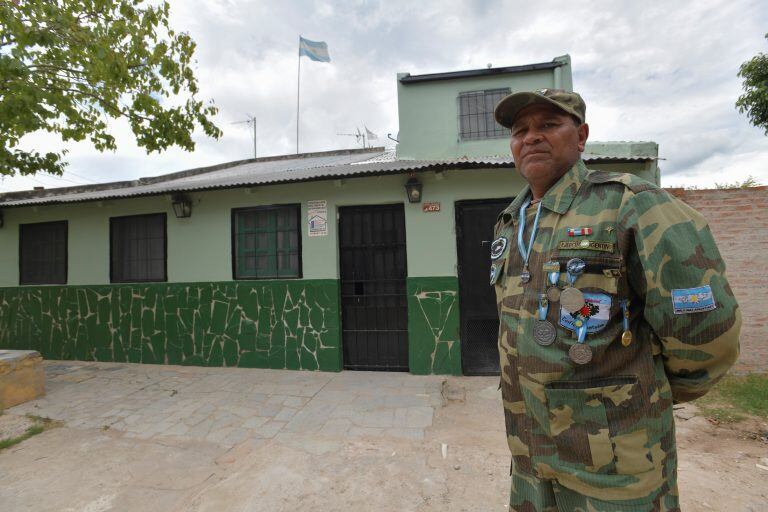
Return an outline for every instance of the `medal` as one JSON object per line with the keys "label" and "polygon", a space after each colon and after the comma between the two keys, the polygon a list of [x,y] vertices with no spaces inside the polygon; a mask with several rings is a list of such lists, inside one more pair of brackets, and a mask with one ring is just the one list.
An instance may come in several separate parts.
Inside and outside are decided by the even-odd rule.
{"label": "medal", "polygon": [[556,286],[549,286],[546,291],[547,299],[551,302],[556,302],[560,300],[561,294],[561,290]]}
{"label": "medal", "polygon": [[525,211],[531,203],[531,199],[529,197],[521,206],[519,212],[518,243],[518,247],[523,263],[523,269],[520,275],[521,282],[526,285],[531,279],[531,274],[528,268],[528,263],[538,228],[538,224],[542,206],[542,202],[539,203],[532,228],[528,245],[526,246],[524,240],[525,222],[526,218]]}
{"label": "medal", "polygon": [[577,330],[577,342],[569,348],[569,357],[574,363],[582,365],[590,362],[592,358],[592,350],[590,346],[586,344],[587,323],[580,315],[576,322]]}
{"label": "medal", "polygon": [[569,357],[574,363],[582,365],[590,362],[592,358],[592,351],[588,344],[582,343],[576,343],[570,347],[569,352]]}
{"label": "medal", "polygon": [[583,273],[586,267],[586,263],[581,258],[572,258],[566,263],[567,277],[570,286],[562,291],[560,295],[560,301],[564,309],[572,313],[574,313],[582,308],[585,303],[583,293],[574,287],[576,281],[579,275]]}
{"label": "medal", "polygon": [[579,290],[572,287],[568,287],[561,291],[559,299],[562,307],[570,313],[574,313],[582,308],[585,304],[583,293]]}
{"label": "medal", "polygon": [[569,279],[575,281],[576,278],[583,273],[586,267],[586,263],[582,259],[578,258],[572,258],[567,262],[566,267]]}
{"label": "medal", "polygon": [[556,329],[546,318],[548,311],[548,300],[546,294],[539,294],[538,317],[534,324],[533,333],[534,340],[541,346],[548,346],[555,342],[556,336]]}
{"label": "medal", "polygon": [[533,331],[534,340],[541,346],[548,346],[554,343],[556,336],[556,329],[548,320],[535,320]]}
{"label": "medal", "polygon": [[621,341],[623,346],[627,347],[628,346],[632,343],[633,339],[633,337],[631,331],[627,330],[625,330],[622,334]]}

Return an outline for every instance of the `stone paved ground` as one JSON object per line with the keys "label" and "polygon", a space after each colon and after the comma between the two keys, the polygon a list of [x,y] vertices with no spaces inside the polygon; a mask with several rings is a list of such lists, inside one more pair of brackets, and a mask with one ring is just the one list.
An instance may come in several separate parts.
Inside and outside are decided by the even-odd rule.
{"label": "stone paved ground", "polygon": [[[423,377],[406,374],[353,372],[328,373],[69,362],[47,362],[47,397],[5,411],[0,418],[0,438],[8,421],[29,413],[61,420],[63,424],[0,452],[0,511],[69,512],[149,511],[176,512],[294,512],[301,509],[322,512],[372,511],[445,512],[505,511],[509,492],[509,461],[497,377]],[[756,512],[768,510],[767,472],[768,445],[746,437],[742,431],[715,426],[693,411],[678,411],[678,445],[680,449],[680,486],[683,510]],[[768,425],[752,423],[750,429],[765,431]]]}
{"label": "stone paved ground", "polygon": [[250,439],[271,439],[281,433],[321,434],[342,437],[393,437],[417,440],[424,438],[424,429],[432,424],[434,409],[441,401],[441,378],[388,373],[358,372],[330,373],[143,365],[111,363],[45,362],[47,397],[9,409],[12,414],[32,414],[64,421],[68,427],[113,429],[139,439],[173,438],[184,441],[207,441],[230,447]]}

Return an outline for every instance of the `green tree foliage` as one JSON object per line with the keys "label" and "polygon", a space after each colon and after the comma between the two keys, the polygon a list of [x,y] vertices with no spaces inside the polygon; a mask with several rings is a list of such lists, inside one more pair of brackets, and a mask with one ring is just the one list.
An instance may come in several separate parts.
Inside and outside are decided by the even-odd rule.
{"label": "green tree foliage", "polygon": [[741,113],[747,113],[750,121],[754,126],[764,129],[768,136],[768,54],[761,53],[742,64],[738,73],[739,77],[743,78],[743,88],[745,92],[737,99],[736,106]]}
{"label": "green tree foliage", "polygon": [[167,2],[134,0],[0,0],[0,175],[31,174],[42,172],[61,174],[66,163],[62,158],[65,151],[51,152],[26,151],[17,147],[22,136],[41,130],[59,134],[63,141],[80,141],[88,138],[99,151],[116,149],[115,139],[109,132],[109,119],[126,118],[139,145],[149,152],[161,151],[175,145],[189,151],[195,148],[192,133],[198,124],[208,136],[219,138],[222,132],[210,121],[217,111],[215,105],[197,99],[198,85],[192,67],[195,44],[188,34],[173,31],[169,25],[169,6]]}

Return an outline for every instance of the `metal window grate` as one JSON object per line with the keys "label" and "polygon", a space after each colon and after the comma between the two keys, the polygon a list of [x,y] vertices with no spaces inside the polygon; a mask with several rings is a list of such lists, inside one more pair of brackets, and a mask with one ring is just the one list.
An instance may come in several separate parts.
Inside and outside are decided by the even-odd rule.
{"label": "metal window grate", "polygon": [[459,128],[461,140],[476,140],[505,137],[509,135],[509,130],[496,123],[493,115],[496,104],[504,97],[510,93],[510,88],[467,92],[460,93],[458,98],[459,108]]}
{"label": "metal window grate", "polygon": [[67,221],[58,221],[32,224],[21,224],[19,233],[20,239],[19,259],[20,281],[21,285],[36,284],[67,284]]}
{"label": "metal window grate", "polygon": [[111,262],[111,282],[137,282],[166,281],[166,264],[167,258],[166,245],[166,213],[118,217],[110,218]]}
{"label": "metal window grate", "polygon": [[238,279],[293,278],[301,277],[300,230],[299,223],[300,205],[280,205],[233,210],[234,277]]}

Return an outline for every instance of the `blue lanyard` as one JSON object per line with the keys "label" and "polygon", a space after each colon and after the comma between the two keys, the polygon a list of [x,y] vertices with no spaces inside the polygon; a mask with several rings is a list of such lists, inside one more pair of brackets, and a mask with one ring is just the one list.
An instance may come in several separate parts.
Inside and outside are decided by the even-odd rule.
{"label": "blue lanyard", "polygon": [[523,269],[527,271],[529,258],[532,251],[533,244],[536,236],[540,214],[542,206],[542,202],[540,200],[531,233],[528,246],[526,246],[523,240],[526,220],[525,211],[532,201],[529,197],[521,207],[519,211],[518,246],[518,249],[523,260]]}

